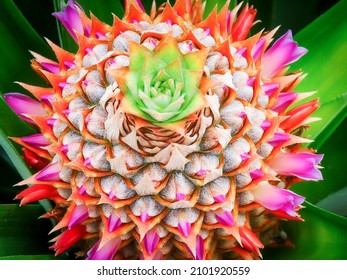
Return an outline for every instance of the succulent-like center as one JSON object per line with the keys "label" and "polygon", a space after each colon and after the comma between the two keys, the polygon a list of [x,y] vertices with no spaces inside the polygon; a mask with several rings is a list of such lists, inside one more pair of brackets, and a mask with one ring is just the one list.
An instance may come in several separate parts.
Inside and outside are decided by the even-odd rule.
{"label": "succulent-like center", "polygon": [[153,100],[160,108],[164,109],[172,103],[172,101],[176,100],[178,96],[179,96],[181,91],[180,88],[176,88],[174,79],[169,79],[163,82],[155,82],[153,86],[150,89],[150,96]]}
{"label": "succulent-like center", "polygon": [[124,94],[122,102],[122,109],[126,112],[156,124],[163,125],[167,123],[175,123],[187,117],[204,106],[204,94],[200,89],[207,52],[197,52],[185,55],[181,53],[173,37],[168,36],[152,51],[151,51],[136,43],[130,43],[129,57],[130,63],[128,70],[123,74],[116,73],[115,77]]}
{"label": "succulent-like center", "polygon": [[144,105],[139,107],[142,111],[148,114],[151,110],[160,114],[150,114],[152,118],[159,122],[162,122],[167,120],[178,114],[181,107],[185,100],[182,91],[183,86],[182,82],[178,82],[173,78],[169,77],[161,80],[155,79],[147,84],[145,80],[144,92],[140,90],[141,102]]}
{"label": "succulent-like center", "polygon": [[153,86],[151,86],[150,91],[150,97],[154,99],[157,104],[162,107],[165,107],[170,104],[170,102],[174,96],[177,92],[175,89],[175,82],[173,79],[169,79],[163,82],[155,82]]}

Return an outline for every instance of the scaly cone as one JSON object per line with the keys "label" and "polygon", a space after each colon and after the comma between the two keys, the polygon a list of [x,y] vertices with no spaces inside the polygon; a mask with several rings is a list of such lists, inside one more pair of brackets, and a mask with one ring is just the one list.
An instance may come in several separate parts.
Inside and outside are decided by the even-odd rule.
{"label": "scaly cone", "polygon": [[272,44],[272,39],[277,29],[248,36],[256,15],[255,7],[241,4],[230,11],[228,2],[218,11],[216,7],[207,18],[203,20],[204,6],[201,1],[177,0],[172,6],[168,2],[156,9],[154,4],[150,15],[146,14],[140,0],[125,0],[125,14],[122,20],[114,15],[113,25],[104,24],[92,14],[89,18],[75,0],[70,0],[64,10],[53,14],[61,21],[78,45],[75,55],[48,41],[56,56],[57,62],[33,52],[32,66],[51,86],[46,88],[20,83],[35,99],[19,93],[7,93],[4,98],[17,115],[37,128],[36,134],[12,139],[24,147],[24,157],[36,173],[18,184],[33,185],[16,196],[24,204],[45,198],[52,200],[56,208],[42,217],[54,217],[57,223],[52,231],[59,233],[51,247],[57,255],[75,246],[79,256],[89,259],[215,259],[219,258],[250,259],[261,259],[261,249],[270,244],[274,247],[276,235],[284,236],[278,225],[280,220],[302,220],[298,212],[305,199],[289,190],[291,183],[302,180],[321,180],[320,163],[323,157],[300,145],[311,140],[300,137],[299,131],[313,120],[310,116],[318,107],[317,99],[295,106],[299,100],[309,97],[312,93],[295,93],[294,88],[304,77],[301,72],[286,73],[287,67],[307,52],[292,39],[291,30]]}

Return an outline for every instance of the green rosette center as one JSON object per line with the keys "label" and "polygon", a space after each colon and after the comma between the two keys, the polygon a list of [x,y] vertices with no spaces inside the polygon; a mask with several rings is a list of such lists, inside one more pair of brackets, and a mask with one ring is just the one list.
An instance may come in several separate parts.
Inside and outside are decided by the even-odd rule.
{"label": "green rosette center", "polygon": [[131,42],[129,51],[130,65],[125,71],[120,71],[113,73],[122,91],[123,95],[121,105],[124,112],[129,113],[155,124],[161,124],[178,122],[193,113],[204,107],[205,103],[205,94],[201,91],[200,86],[203,76],[203,70],[207,55],[207,49],[186,54],[182,54],[175,39],[169,35],[160,42],[156,48],[152,51],[137,43]]}

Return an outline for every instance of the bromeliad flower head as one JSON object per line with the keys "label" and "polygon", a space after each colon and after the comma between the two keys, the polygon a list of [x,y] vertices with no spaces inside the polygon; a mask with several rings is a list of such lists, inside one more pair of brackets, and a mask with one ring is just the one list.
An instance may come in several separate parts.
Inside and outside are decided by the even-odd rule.
{"label": "bromeliad flower head", "polygon": [[311,141],[300,136],[300,131],[311,121],[309,117],[318,107],[317,99],[297,106],[294,104],[312,93],[294,93],[294,87],[302,78],[301,71],[287,73],[287,66],[307,52],[293,41],[290,31],[273,43],[274,31],[248,35],[255,18],[255,9],[246,5],[237,18],[240,5],[229,11],[227,2],[219,12],[215,8],[206,19],[202,18],[204,6],[200,0],[177,0],[173,6],[167,3],[147,15],[140,1],[128,0],[123,20],[115,16],[112,27],[103,23],[93,16],[89,18],[75,1],[69,1],[64,11],[55,14],[75,39],[79,48],[76,54],[69,53],[51,42],[57,61],[50,60],[34,53],[33,68],[46,79],[50,86],[46,88],[20,83],[24,88],[33,94],[36,100],[18,93],[8,93],[5,98],[11,108],[22,118],[38,128],[36,134],[13,139],[24,147],[25,159],[38,172],[19,184],[31,186],[16,196],[23,204],[47,198],[55,202],[55,208],[45,217],[53,217],[58,221],[52,231],[58,233],[51,248],[59,254],[74,246],[79,255],[89,259],[206,259],[229,258],[256,259],[261,257],[261,249],[280,235],[278,224],[283,219],[301,220],[298,212],[305,198],[288,190],[292,183],[302,180],[322,180],[319,168],[322,156],[307,148],[302,148],[300,144]]}

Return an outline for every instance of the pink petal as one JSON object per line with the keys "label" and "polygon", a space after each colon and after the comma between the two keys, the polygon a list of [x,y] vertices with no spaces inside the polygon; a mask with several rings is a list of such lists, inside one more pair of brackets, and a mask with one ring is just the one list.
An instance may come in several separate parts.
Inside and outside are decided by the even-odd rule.
{"label": "pink petal", "polygon": [[144,238],[144,244],[146,249],[148,253],[148,254],[152,254],[156,248],[160,240],[160,238],[156,231],[155,230],[151,230],[147,232]]}
{"label": "pink petal", "polygon": [[240,49],[239,49],[236,53],[242,56],[244,56],[247,50],[247,48],[245,47]]}
{"label": "pink petal", "polygon": [[267,120],[265,120],[261,123],[260,127],[264,130],[265,130],[270,127],[271,127],[271,122]]}
{"label": "pink petal", "polygon": [[248,152],[246,152],[241,154],[240,155],[240,156],[242,160],[242,161],[247,160],[252,157],[250,155]]}
{"label": "pink petal", "polygon": [[197,177],[198,176],[205,176],[206,175],[208,171],[206,169],[202,168],[200,169],[196,172]]}
{"label": "pink petal", "polygon": [[91,159],[88,157],[87,156],[84,160],[83,165],[90,168],[91,166],[92,168],[91,163]]}
{"label": "pink petal", "polygon": [[52,108],[51,100],[56,100],[54,95],[52,94],[48,94],[46,95],[42,95],[40,98],[42,102],[43,103],[47,105],[51,108]]}
{"label": "pink petal", "polygon": [[297,93],[291,92],[283,92],[278,95],[278,98],[275,104],[271,109],[272,110],[276,112],[281,112],[285,110],[295,101],[297,97]]}
{"label": "pink petal", "polygon": [[87,260],[91,260],[96,253],[99,246],[101,240],[100,240],[96,242],[93,246],[87,253]]}
{"label": "pink petal", "polygon": [[58,119],[52,118],[51,118],[46,121],[48,125],[52,128],[53,128],[57,120]]}
{"label": "pink petal", "polygon": [[232,23],[231,22],[231,12],[232,11],[228,10],[227,15],[227,29],[229,32]]}
{"label": "pink petal", "polygon": [[76,64],[74,62],[70,61],[64,61],[64,63],[63,63],[66,68],[69,69],[70,69],[76,66]]}
{"label": "pink petal", "polygon": [[279,84],[275,83],[270,83],[272,84],[263,84],[262,87],[266,95],[270,97],[272,95],[279,89]]}
{"label": "pink petal", "polygon": [[196,245],[196,259],[198,260],[202,260],[204,257],[204,250],[205,252],[204,246],[204,242],[203,238],[199,235],[197,236]]}
{"label": "pink petal", "polygon": [[273,138],[268,141],[268,143],[274,147],[278,146],[278,145],[282,144],[287,141],[291,138],[289,134],[277,132],[275,132]]}
{"label": "pink petal", "polygon": [[188,237],[190,233],[191,229],[191,223],[190,223],[186,221],[180,221],[178,224],[178,228],[183,235],[184,237]]}
{"label": "pink petal", "polygon": [[67,109],[63,110],[63,112],[66,116],[70,116],[68,115],[73,111],[70,109]]}
{"label": "pink petal", "polygon": [[60,151],[62,152],[66,155],[69,151],[69,145],[63,145],[60,147]]}
{"label": "pink petal", "polygon": [[8,93],[3,95],[6,102],[17,115],[22,119],[28,122],[33,123],[33,121],[29,118],[24,115],[28,115],[43,116],[47,115],[47,113],[43,108],[40,102],[37,101],[23,94],[17,93]]}
{"label": "pink petal", "polygon": [[69,229],[76,225],[80,224],[82,222],[86,219],[88,218],[88,208],[84,205],[83,204],[76,206],[76,207],[73,212],[69,222],[68,227]]}
{"label": "pink petal", "polygon": [[63,90],[66,86],[70,85],[70,83],[66,82],[59,82],[58,86]]}
{"label": "pink petal", "polygon": [[246,116],[246,112],[242,111],[241,111],[239,115],[240,118],[244,118]]}
{"label": "pink petal", "polygon": [[36,134],[28,136],[22,137],[21,140],[27,144],[31,145],[33,147],[37,147],[39,148],[44,147],[49,145],[50,143],[45,136],[41,133],[37,134]]}
{"label": "pink petal", "polygon": [[119,217],[116,215],[112,213],[109,217],[108,220],[108,231],[111,232],[112,232],[120,226],[122,225],[122,223]]}
{"label": "pink petal", "polygon": [[179,201],[181,201],[185,199],[185,195],[182,193],[178,193],[180,192],[176,193],[176,199]]}
{"label": "pink petal", "polygon": [[59,172],[60,174],[60,169],[59,162],[55,162],[57,163],[50,164],[42,170],[37,174],[36,173],[35,179],[39,180],[40,181],[60,181]]}
{"label": "pink petal", "polygon": [[226,198],[225,199],[225,195],[216,195],[218,196],[213,196],[214,201],[218,203],[223,202],[224,202]]}
{"label": "pink petal", "polygon": [[60,68],[59,64],[46,62],[39,62],[42,68],[42,69],[54,74],[59,74],[60,72]]}
{"label": "pink petal", "polygon": [[220,223],[226,226],[232,227],[234,224],[235,223],[232,215],[230,211],[222,211],[224,212],[216,213],[215,214],[216,220]]}
{"label": "pink petal", "polygon": [[88,251],[87,256],[88,254],[87,260],[112,260],[118,249],[120,244],[121,244],[121,240],[119,237],[115,237],[109,241],[101,248],[99,248],[99,247],[101,240],[95,243],[93,247]]}
{"label": "pink petal", "polygon": [[42,69],[48,72],[55,74],[59,74],[60,72],[60,67],[58,63],[49,59],[34,52],[31,52],[35,59],[37,63],[39,63]]}
{"label": "pink petal", "polygon": [[250,77],[249,79],[248,77],[247,84],[248,86],[253,87],[254,86],[255,78],[254,77]]}
{"label": "pink petal", "polygon": [[274,76],[287,65],[297,60],[306,53],[307,53],[307,49],[298,46],[298,45],[294,40],[293,42],[292,33],[289,29],[288,32],[278,39],[264,54],[262,59],[263,65],[262,75],[266,78],[271,78]]}
{"label": "pink petal", "polygon": [[270,162],[269,166],[275,170],[279,174],[284,175],[295,176],[307,180],[312,180],[316,181],[319,180],[323,180],[322,175],[318,168],[318,164],[322,161],[323,155],[309,153],[305,152],[301,153],[283,153],[278,155]]}
{"label": "pink petal", "polygon": [[78,11],[78,7],[80,10],[81,8],[78,3],[74,0],[69,0],[66,7],[65,7],[64,11],[58,12],[53,13],[52,15],[56,17],[64,26],[69,33],[76,42],[77,40],[77,35],[76,37],[75,31],[81,34],[85,34],[85,30],[83,24],[82,25],[82,20]]}
{"label": "pink petal", "polygon": [[250,171],[250,176],[252,180],[253,180],[263,177],[264,173],[259,169],[257,169],[253,170],[251,173]]}
{"label": "pink petal", "polygon": [[261,38],[261,39],[257,41],[257,42],[253,48],[251,54],[254,60],[257,61],[260,57],[264,49],[265,44],[266,40],[263,38]]}
{"label": "pink petal", "polygon": [[116,194],[112,191],[110,191],[110,193],[108,195],[109,199],[114,200],[118,199],[117,198]]}
{"label": "pink petal", "polygon": [[86,188],[82,185],[83,186],[79,187],[79,189],[78,194],[83,195],[87,194]]}
{"label": "pink petal", "polygon": [[149,216],[147,212],[145,211],[143,212],[141,212],[140,217],[140,218],[143,224],[144,223],[149,219]]}
{"label": "pink petal", "polygon": [[269,184],[259,184],[253,191],[255,201],[259,203],[269,210],[280,210],[287,213],[289,215],[294,217],[297,216],[296,209],[304,202],[305,198],[289,190],[276,187]]}

